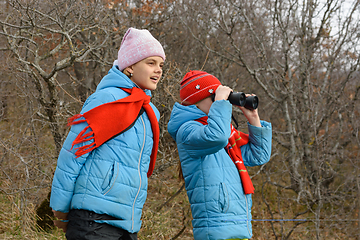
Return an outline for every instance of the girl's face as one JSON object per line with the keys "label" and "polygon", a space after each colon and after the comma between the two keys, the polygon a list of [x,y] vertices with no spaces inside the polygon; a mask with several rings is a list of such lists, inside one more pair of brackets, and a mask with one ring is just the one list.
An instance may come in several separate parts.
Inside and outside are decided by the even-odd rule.
{"label": "girl's face", "polygon": [[158,81],[159,82],[162,75],[162,69],[164,64],[164,60],[161,57],[157,56],[152,56],[154,57],[149,57],[142,60],[129,67],[128,71],[133,74],[130,78],[133,82],[143,90],[147,89],[151,90],[155,90],[157,86]]}
{"label": "girl's face", "polygon": [[195,104],[198,108],[208,115],[210,108],[213,102],[211,97],[208,97],[204,99]]}

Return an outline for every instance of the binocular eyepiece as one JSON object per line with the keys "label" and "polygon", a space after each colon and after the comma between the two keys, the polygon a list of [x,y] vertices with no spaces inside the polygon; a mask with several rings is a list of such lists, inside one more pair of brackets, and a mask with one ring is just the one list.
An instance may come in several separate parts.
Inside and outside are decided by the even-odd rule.
{"label": "binocular eyepiece", "polygon": [[[228,99],[231,104],[247,108],[248,109],[253,110],[257,108],[258,106],[259,101],[257,96],[252,96],[246,97],[246,95],[242,92],[231,92],[228,97]],[[215,94],[212,95],[212,99],[214,102],[215,96]]]}

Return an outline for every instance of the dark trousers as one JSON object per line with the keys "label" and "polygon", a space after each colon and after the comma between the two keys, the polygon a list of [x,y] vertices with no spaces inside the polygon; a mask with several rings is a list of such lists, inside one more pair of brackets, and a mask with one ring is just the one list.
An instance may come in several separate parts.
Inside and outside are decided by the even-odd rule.
{"label": "dark trousers", "polygon": [[137,233],[130,233],[125,230],[103,223],[98,223],[93,220],[115,220],[117,219],[105,214],[96,214],[95,212],[84,210],[78,210],[74,209],[69,212],[68,217],[69,220],[66,233],[66,238],[69,240],[132,240],[137,240]]}

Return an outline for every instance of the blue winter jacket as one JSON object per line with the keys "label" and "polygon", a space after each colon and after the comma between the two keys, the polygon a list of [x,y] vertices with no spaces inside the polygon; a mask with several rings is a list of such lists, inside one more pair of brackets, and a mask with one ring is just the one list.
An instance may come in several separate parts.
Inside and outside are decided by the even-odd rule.
{"label": "blue winter jacket", "polygon": [[[186,106],[176,103],[173,108],[168,126],[168,131],[175,140],[177,145],[187,193],[191,207],[193,219],[193,232],[195,240],[210,240],[243,238],[251,238],[252,234],[251,219],[251,209],[252,203],[251,194],[245,196],[242,186],[238,170],[224,148],[227,144],[230,133],[232,106],[227,100],[213,102],[208,114],[208,125],[204,125],[194,120],[207,115],[194,105]],[[256,127],[248,124],[249,138],[249,143],[241,147],[242,156],[246,166],[252,166],[261,165],[269,161],[271,150],[272,129],[270,123],[261,120],[262,127]]]}
{"label": "blue winter jacket", "polygon": [[[136,121],[133,127],[121,134],[109,140],[99,147],[89,153],[77,158],[74,154],[79,144],[71,150],[73,140],[87,124],[83,123],[72,126],[59,155],[56,169],[53,180],[50,203],[50,207],[56,211],[67,212],[71,209],[81,209],[93,211],[100,214],[107,214],[120,220],[110,220],[105,222],[133,233],[140,231],[142,209],[146,199],[148,182],[147,176],[153,144],[153,135],[150,121],[145,111]],[[136,86],[128,77],[118,70],[117,66],[113,66],[99,84],[95,92],[86,101],[81,112],[84,113],[97,106],[123,98],[130,95],[119,88],[132,88]],[[158,110],[151,104],[158,120],[160,115]],[[150,96],[150,90],[145,90],[146,94]]]}

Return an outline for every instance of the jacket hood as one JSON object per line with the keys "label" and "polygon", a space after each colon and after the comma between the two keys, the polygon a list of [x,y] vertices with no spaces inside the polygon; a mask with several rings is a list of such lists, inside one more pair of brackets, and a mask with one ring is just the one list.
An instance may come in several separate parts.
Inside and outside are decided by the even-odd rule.
{"label": "jacket hood", "polygon": [[197,119],[202,117],[207,116],[204,112],[199,109],[194,105],[184,106],[177,102],[176,102],[172,110],[170,119],[168,125],[168,131],[174,140],[176,140],[176,135],[178,130],[182,124],[188,121]]}
{"label": "jacket hood", "polygon": [[[137,87],[137,85],[128,78],[125,74],[120,71],[116,65],[114,65],[109,71],[107,75],[103,77],[103,78],[98,85],[96,89],[96,91],[97,91],[110,87],[126,88],[130,88]],[[144,92],[149,96],[151,96],[151,91],[145,88]]]}

